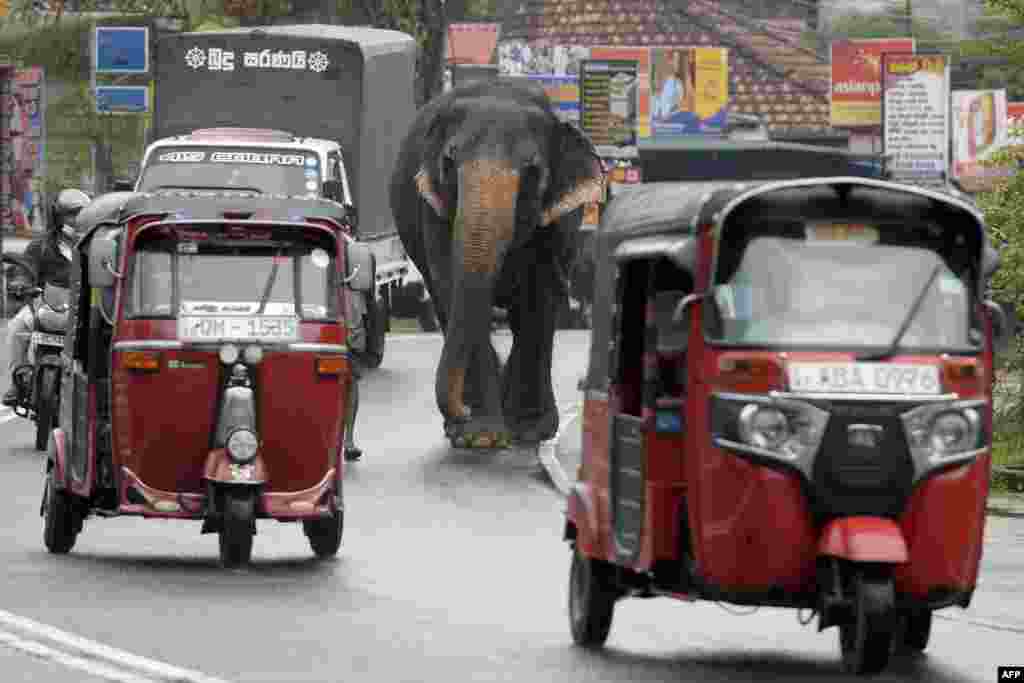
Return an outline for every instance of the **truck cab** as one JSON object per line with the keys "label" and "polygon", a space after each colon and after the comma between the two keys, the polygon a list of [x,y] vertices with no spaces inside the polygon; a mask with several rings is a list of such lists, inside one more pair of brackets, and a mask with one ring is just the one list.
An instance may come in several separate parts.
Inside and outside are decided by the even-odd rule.
{"label": "truck cab", "polygon": [[171,190],[211,190],[252,194],[316,197],[338,202],[350,209],[354,206],[344,155],[338,142],[298,136],[290,132],[268,129],[244,128],[209,128],[155,141],[146,149],[134,190],[138,192],[153,192]]}

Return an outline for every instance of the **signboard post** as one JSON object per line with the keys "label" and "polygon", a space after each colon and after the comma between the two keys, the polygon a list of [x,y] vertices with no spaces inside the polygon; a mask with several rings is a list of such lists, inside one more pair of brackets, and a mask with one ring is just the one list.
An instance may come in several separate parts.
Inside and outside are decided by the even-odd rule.
{"label": "signboard post", "polygon": [[886,168],[892,180],[926,186],[945,188],[948,183],[949,161],[949,64],[946,55],[923,55],[888,53],[882,59],[882,104],[883,152],[887,160]]}

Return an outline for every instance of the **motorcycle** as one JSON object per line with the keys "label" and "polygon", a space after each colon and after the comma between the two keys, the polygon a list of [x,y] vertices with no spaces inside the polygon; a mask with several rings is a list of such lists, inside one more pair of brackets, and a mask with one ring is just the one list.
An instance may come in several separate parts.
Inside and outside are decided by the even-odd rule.
{"label": "motorcycle", "polygon": [[[63,351],[69,311],[68,289],[48,282],[42,287],[36,286],[34,275],[22,261],[7,260],[11,271],[25,271],[9,279],[7,289],[12,298],[29,306],[32,314],[33,326],[29,333],[28,362],[13,369],[12,383],[17,393],[16,403],[11,407],[16,415],[36,422],[35,448],[45,452],[51,431],[56,424],[60,401],[61,355]],[[62,245],[62,254],[68,258],[71,252],[65,253]]]}

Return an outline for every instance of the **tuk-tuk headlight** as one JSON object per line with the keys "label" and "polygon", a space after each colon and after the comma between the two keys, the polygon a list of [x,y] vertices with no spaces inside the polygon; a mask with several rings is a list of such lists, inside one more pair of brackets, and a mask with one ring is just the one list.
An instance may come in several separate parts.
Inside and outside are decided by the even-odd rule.
{"label": "tuk-tuk headlight", "polygon": [[238,464],[246,464],[252,461],[255,457],[258,445],[258,440],[256,434],[252,431],[246,428],[236,428],[228,437],[226,443],[226,449],[230,457]]}
{"label": "tuk-tuk headlight", "polygon": [[901,415],[909,448],[919,474],[933,467],[971,459],[980,453],[984,448],[980,408],[985,401],[973,400],[920,406]]}
{"label": "tuk-tuk headlight", "polygon": [[712,427],[716,445],[757,458],[786,462],[809,472],[810,465],[823,440],[829,417],[827,412],[803,401],[740,394],[723,393],[714,395],[712,412]]}

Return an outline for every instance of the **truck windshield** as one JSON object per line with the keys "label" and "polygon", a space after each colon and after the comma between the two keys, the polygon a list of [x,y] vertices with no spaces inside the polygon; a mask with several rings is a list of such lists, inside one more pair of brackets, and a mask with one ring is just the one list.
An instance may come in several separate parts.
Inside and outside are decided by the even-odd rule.
{"label": "truck windshield", "polygon": [[336,263],[330,245],[313,243],[262,243],[256,246],[235,241],[219,240],[184,242],[173,240],[152,240],[140,246],[133,258],[128,313],[132,317],[172,318],[181,315],[237,315],[292,316],[313,320],[332,320],[337,318],[337,286],[335,282]]}
{"label": "truck windshield", "polygon": [[899,350],[976,351],[982,338],[978,323],[972,316],[970,286],[947,265],[939,254],[925,247],[808,241],[778,237],[756,237],[747,244],[734,271],[712,288],[718,323],[712,336],[726,343],[763,346],[840,347],[882,351],[898,341]]}
{"label": "truck windshield", "polygon": [[159,148],[151,154],[142,172],[138,189],[144,193],[162,190],[230,190],[294,196],[319,196],[322,176],[317,154],[298,150],[249,147],[177,146]]}

